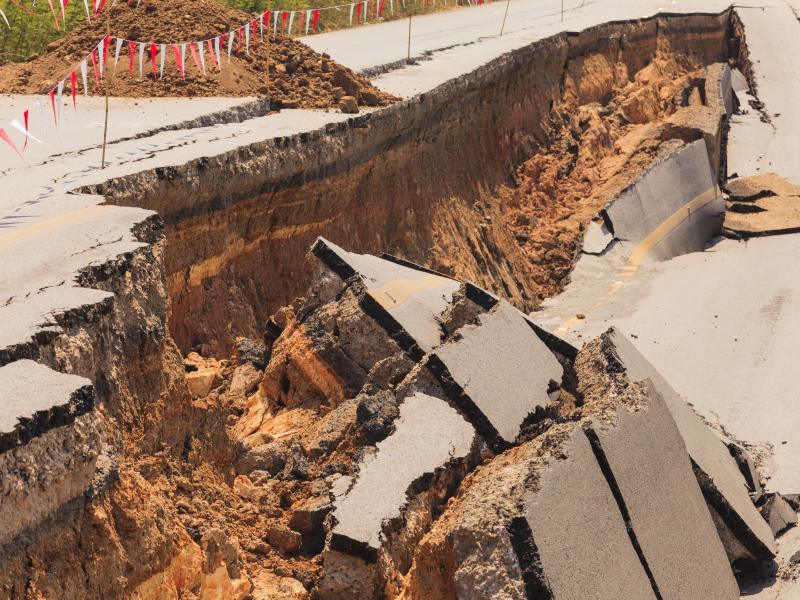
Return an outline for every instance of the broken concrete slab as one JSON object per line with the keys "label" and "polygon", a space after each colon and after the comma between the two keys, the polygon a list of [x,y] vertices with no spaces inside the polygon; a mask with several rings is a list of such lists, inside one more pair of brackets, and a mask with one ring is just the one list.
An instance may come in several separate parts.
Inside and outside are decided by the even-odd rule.
{"label": "broken concrete slab", "polygon": [[562,377],[562,366],[526,322],[520,312],[505,301],[501,301],[490,312],[479,315],[477,325],[467,325],[458,331],[454,338],[441,346],[428,356],[426,365],[442,384],[447,393],[480,434],[495,451],[505,448],[514,442],[525,419],[532,413],[546,408],[550,403],[549,392],[558,387]]}
{"label": "broken concrete slab", "polygon": [[[612,492],[595,458],[590,442],[580,428],[574,428],[560,451],[560,456],[541,473],[533,489],[525,494],[525,517],[514,519],[509,525],[509,534],[518,558],[528,598],[587,598],[614,600],[622,598],[657,598],[647,574],[634,548]],[[545,591],[541,597],[535,593]]]}
{"label": "broken concrete slab", "polygon": [[0,454],[28,442],[33,438],[39,436],[51,429],[72,423],[77,417],[94,409],[94,396],[91,382],[83,377],[57,372],[44,365],[26,359],[13,362],[0,367]]}
{"label": "broken concrete slab", "polygon": [[638,264],[645,258],[663,260],[689,252],[702,250],[707,242],[721,231],[724,209],[723,201],[704,141],[699,140],[686,145],[654,165],[635,183],[610,202],[603,211],[604,221],[617,239],[636,243],[630,258]]}
{"label": "broken concrete slab", "polygon": [[646,382],[648,401],[646,406],[635,412],[618,409],[617,423],[607,426],[594,425],[587,431],[599,462],[620,505],[621,510],[632,530],[632,538],[651,574],[655,587],[662,598],[714,598],[732,600],[739,597],[739,591],[724,549],[696,480],[680,433],[664,400],[650,382]]}
{"label": "broken concrete slab", "polygon": [[355,276],[364,284],[366,291],[364,310],[379,322],[404,348],[416,360],[440,343],[442,333],[437,319],[445,310],[452,299],[452,295],[461,286],[458,281],[424,270],[409,267],[396,261],[382,259],[375,256],[350,253],[323,238],[318,238],[311,252],[345,281]]}
{"label": "broken concrete slab", "polygon": [[710,430],[661,375],[641,354],[629,340],[617,328],[610,328],[601,338],[606,355],[616,363],[615,368],[621,372],[626,372],[632,383],[648,379],[663,398],[675,421],[692,462],[694,471],[707,502],[713,509],[712,516],[720,517],[715,522],[731,561],[744,556],[761,560],[769,560],[774,557],[776,549],[774,537],[751,501],[745,481],[723,442]]}
{"label": "broken concrete slab", "polygon": [[774,534],[776,537],[787,529],[797,524],[797,513],[787,501],[778,493],[771,493],[766,496],[764,503],[758,508]]}
{"label": "broken concrete slab", "polygon": [[474,428],[445,401],[421,392],[415,392],[400,403],[400,413],[394,424],[394,433],[376,445],[374,452],[366,456],[359,465],[355,480],[344,494],[335,499],[333,513],[333,525],[326,550],[323,555],[325,574],[320,584],[321,598],[350,598],[362,593],[368,598],[383,585],[378,567],[379,551],[387,541],[386,528],[402,517],[409,503],[432,483],[437,472],[444,471],[474,454],[476,437]]}
{"label": "broken concrete slab", "polygon": [[762,499],[764,492],[760,479],[760,476],[750,455],[744,447],[730,440],[726,440],[725,443],[729,450],[745,480],[754,503],[758,504]]}
{"label": "broken concrete slab", "polygon": [[582,252],[595,255],[601,255],[606,251],[608,247],[614,240],[614,236],[607,228],[605,224],[592,221],[589,225],[584,236],[582,248]]}

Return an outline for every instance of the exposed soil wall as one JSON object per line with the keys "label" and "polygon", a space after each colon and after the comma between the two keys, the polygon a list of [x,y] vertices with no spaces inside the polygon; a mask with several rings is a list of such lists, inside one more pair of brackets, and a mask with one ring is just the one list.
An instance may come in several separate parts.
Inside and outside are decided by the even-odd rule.
{"label": "exposed soil wall", "polygon": [[552,147],[563,128],[552,112],[569,95],[573,104],[607,103],[616,90],[665,51],[686,54],[686,69],[728,60],[730,14],[665,17],[599,26],[578,34],[560,34],[507,54],[465,76],[405,102],[315,132],[254,144],[227,154],[111,181],[95,189],[113,202],[156,209],[166,221],[168,244],[166,252],[167,284],[172,305],[171,332],[181,349],[198,348],[205,354],[226,355],[236,335],[256,335],[268,315],[300,294],[310,281],[302,260],[312,240],[319,234],[359,252],[390,251],[499,292],[522,308],[531,309],[542,295],[542,284],[534,281],[534,264],[504,220],[504,208],[497,198],[500,188],[515,187],[514,169],[540,149]]}

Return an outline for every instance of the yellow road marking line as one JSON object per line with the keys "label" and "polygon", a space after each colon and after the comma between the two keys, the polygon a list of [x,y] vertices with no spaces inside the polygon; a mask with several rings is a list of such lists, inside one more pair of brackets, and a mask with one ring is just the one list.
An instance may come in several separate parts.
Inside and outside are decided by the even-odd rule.
{"label": "yellow road marking line", "polygon": [[[603,304],[612,296],[616,294],[637,271],[648,254],[682,223],[700,209],[718,197],[718,190],[716,184],[681,207],[666,219],[638,244],[634,249],[625,265],[619,274],[620,279],[616,280],[598,300],[591,306],[587,312],[592,311]],[[555,329],[560,332],[565,332],[571,329],[583,319],[572,316]]]}
{"label": "yellow road marking line", "polygon": [[65,225],[93,216],[101,212],[114,208],[108,205],[95,205],[72,211],[54,218],[33,224],[16,230],[5,236],[0,236],[0,246],[8,245],[23,240],[28,239],[58,228]]}

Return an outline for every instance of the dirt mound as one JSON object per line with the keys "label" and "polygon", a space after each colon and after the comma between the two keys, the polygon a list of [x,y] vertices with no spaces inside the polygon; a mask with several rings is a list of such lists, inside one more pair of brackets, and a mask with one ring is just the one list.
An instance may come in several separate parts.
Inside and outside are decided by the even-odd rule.
{"label": "dirt mound", "polygon": [[[252,17],[247,13],[219,5],[211,0],[171,0],[167,2],[148,0],[140,4],[117,2],[111,9],[111,35],[136,42],[166,43],[163,76],[154,81],[149,45],[145,50],[141,80],[139,74],[138,44],[134,46],[133,73],[129,74],[130,49],[128,43],[123,43],[118,64],[114,65],[115,41],[107,48],[111,79],[108,92],[113,96],[142,97],[175,96],[269,96],[281,108],[325,108],[337,105],[339,97],[345,94],[355,96],[360,105],[381,106],[394,102],[394,97],[377,90],[363,77],[337,64],[326,55],[320,55],[301,43],[279,34],[276,39],[257,39],[254,48],[251,36],[249,53],[245,51],[244,38],[235,41],[229,63],[226,44],[221,44],[221,71],[214,65],[209,47],[205,46],[205,74],[195,65],[188,45],[186,50],[185,80],[181,77],[171,44],[211,38],[223,34],[248,22]],[[77,27],[63,38],[51,44],[44,55],[32,57],[27,63],[8,63],[0,67],[0,88],[9,93],[46,93],[66,76],[65,93],[71,93],[70,70],[76,69],[78,94],[83,93],[79,63],[106,33],[106,17],[102,15]],[[88,65],[90,94],[101,95],[104,91],[96,84],[90,61]],[[161,55],[156,56],[156,70],[160,71]]]}

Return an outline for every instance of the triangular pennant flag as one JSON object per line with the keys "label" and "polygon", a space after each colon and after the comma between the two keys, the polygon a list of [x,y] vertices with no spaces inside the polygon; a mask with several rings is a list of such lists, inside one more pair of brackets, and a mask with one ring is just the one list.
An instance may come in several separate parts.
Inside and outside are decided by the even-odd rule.
{"label": "triangular pennant flag", "polygon": [[311,10],[306,10],[305,21],[305,34],[308,35],[309,31],[310,24],[311,18]]}
{"label": "triangular pennant flag", "polygon": [[357,24],[361,24],[361,18],[363,2],[359,2],[357,6]]}
{"label": "triangular pennant flag", "polygon": [[28,142],[29,122],[29,111],[26,109],[23,114],[24,127],[25,127],[26,134],[26,138],[24,144],[23,151],[27,146]]}
{"label": "triangular pennant flag", "polygon": [[295,11],[291,11],[289,16],[287,32],[288,35],[291,36],[292,29],[295,13]]}
{"label": "triangular pennant flag", "polygon": [[[192,58],[198,72],[198,73],[202,72],[201,69],[198,56],[197,57],[197,52],[195,48],[195,42],[189,42],[189,47]],[[199,43],[201,48],[203,43]]]}
{"label": "triangular pennant flag", "polygon": [[285,10],[283,10],[281,16],[281,34],[285,33],[285,30],[288,16],[288,12]]}
{"label": "triangular pennant flag", "polygon": [[140,81],[143,77],[143,69],[144,55],[146,44],[144,43],[139,43],[138,54],[139,76]]}
{"label": "triangular pennant flag", "polygon": [[71,92],[73,104],[73,109],[76,110],[76,90],[77,86],[76,79],[76,74],[74,70],[70,73],[71,87]]}
{"label": "triangular pennant flag", "polygon": [[217,63],[214,50],[213,44],[211,39],[210,38],[207,42],[208,47],[210,56],[212,61],[213,66],[217,66]]}
{"label": "triangular pennant flag", "polygon": [[6,24],[9,29],[11,29],[10,24],[5,14],[1,9],[0,11],[0,15]]}
{"label": "triangular pennant flag", "polygon": [[349,25],[352,26],[353,22],[353,18],[354,6],[352,3],[349,8]]}
{"label": "triangular pennant flag", "polygon": [[159,79],[163,79],[164,66],[165,66],[166,47],[165,44],[160,44],[160,66]]}
{"label": "triangular pennant flag", "polygon": [[261,41],[263,42],[264,34],[263,36],[264,22],[266,20],[268,24],[269,12],[270,11],[266,11],[266,12],[261,14],[259,18],[259,33]]}
{"label": "triangular pennant flag", "polygon": [[363,21],[366,25],[367,22],[368,16],[368,1],[370,0],[364,0],[363,5],[364,5],[363,12]]}
{"label": "triangular pennant flag", "polygon": [[88,0],[83,0],[84,5],[87,16],[87,19],[90,23],[91,19],[90,12],[88,4]]}
{"label": "triangular pennant flag", "polygon": [[204,76],[206,76],[206,71],[204,55],[204,46],[202,42],[198,42],[198,45],[200,61],[202,70]]}
{"label": "triangular pennant flag", "polygon": [[108,47],[110,46],[111,40],[112,39],[110,35],[108,35],[104,37],[103,44],[103,65],[107,64],[107,55]]}
{"label": "triangular pennant flag", "polygon": [[303,22],[306,11],[300,10],[302,11],[297,11],[298,24],[298,28],[297,29],[298,35],[302,35],[303,33]]}
{"label": "triangular pennant flag", "polygon": [[129,76],[131,76],[132,78],[134,60],[135,48],[135,42],[129,40]]}
{"label": "triangular pennant flag", "polygon": [[256,19],[253,19],[251,23],[251,28],[254,50],[257,46],[257,38],[258,40],[257,31],[257,26]]}
{"label": "triangular pennant flag", "polygon": [[221,51],[220,49],[221,45],[221,41],[219,36],[214,39],[214,46],[218,70],[221,71],[221,63],[222,65],[221,56]]}
{"label": "triangular pennant flag", "polygon": [[87,66],[87,62],[85,58],[80,64],[83,87],[84,96],[88,96],[88,89]]}
{"label": "triangular pennant flag", "polygon": [[28,111],[26,110],[23,115],[25,125],[20,124],[16,118],[10,122],[11,126],[21,132],[25,137],[23,148],[23,152],[27,146],[29,138],[41,144],[43,143],[43,141],[31,134],[29,130],[28,123]]}
{"label": "triangular pennant flag", "polygon": [[121,50],[124,40],[120,38],[116,38],[115,57],[115,71],[117,66],[118,63]]}
{"label": "triangular pennant flag", "polygon": [[232,47],[233,49],[234,37],[235,37],[233,32],[230,32],[228,35],[227,51],[228,63],[230,63],[231,57]]}
{"label": "triangular pennant flag", "polygon": [[315,33],[317,30],[317,25],[319,17],[319,14],[320,10],[315,8],[313,16],[313,23],[312,28]]}
{"label": "triangular pennant flag", "polygon": [[273,15],[273,38],[275,38],[277,34],[277,25],[279,13],[276,11]]}
{"label": "triangular pennant flag", "polygon": [[91,59],[95,77],[98,89],[99,89],[100,85],[100,79],[98,71],[97,61],[96,54],[96,50],[91,50],[90,55]]}
{"label": "triangular pennant flag", "polygon": [[377,17],[378,16],[382,16],[383,14],[385,0],[379,0],[378,5]]}
{"label": "triangular pennant flag", "polygon": [[250,28],[246,26],[243,27],[244,30],[245,46],[245,54],[249,54],[250,29]]}
{"label": "triangular pennant flag", "polygon": [[24,157],[5,131],[3,128],[0,128],[0,138],[8,144],[20,158],[20,159],[24,160]]}
{"label": "triangular pennant flag", "polygon": [[153,76],[154,80],[157,80],[157,68],[156,61],[157,51],[157,47],[155,43],[151,42],[150,47],[150,53],[151,61]]}
{"label": "triangular pennant flag", "polygon": [[97,51],[99,67],[99,76],[102,81],[104,74],[104,69],[105,53],[103,50],[104,45],[104,41],[101,41],[97,47]]}
{"label": "triangular pennant flag", "polygon": [[54,122],[57,126],[57,118],[55,102],[55,89],[51,89],[48,94],[50,99],[52,111]]}
{"label": "triangular pennant flag", "polygon": [[52,14],[54,19],[55,26],[58,31],[61,31],[60,25],[52,3],[52,0],[48,0],[48,3]]}
{"label": "triangular pennant flag", "polygon": [[182,42],[181,47],[181,64],[184,71],[183,75],[185,80],[185,74],[186,56],[186,52],[187,44]]}
{"label": "triangular pennant flag", "polygon": [[183,63],[181,59],[181,53],[180,49],[177,44],[172,44],[172,48],[177,66],[183,80],[185,80],[185,76]]}
{"label": "triangular pennant flag", "polygon": [[58,84],[57,89],[57,102],[56,100],[57,108],[58,119],[60,122],[60,117],[62,102],[61,102],[63,90],[65,84],[65,80],[61,80]]}
{"label": "triangular pennant flag", "polygon": [[394,13],[394,0],[389,0],[390,4],[390,13],[393,17]]}

